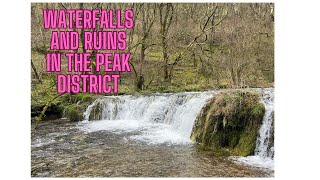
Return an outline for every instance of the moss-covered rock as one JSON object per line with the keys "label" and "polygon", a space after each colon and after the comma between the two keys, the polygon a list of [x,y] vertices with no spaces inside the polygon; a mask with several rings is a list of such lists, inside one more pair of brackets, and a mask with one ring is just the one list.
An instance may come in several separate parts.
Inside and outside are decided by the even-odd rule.
{"label": "moss-covered rock", "polygon": [[215,96],[203,109],[201,113],[198,117],[193,128],[192,137],[191,137],[194,141],[198,142],[203,149],[209,149],[214,151],[216,155],[230,155],[247,156],[253,154],[255,148],[257,135],[262,122],[263,117],[265,110],[264,106],[260,101],[258,93],[247,91],[242,91],[238,91],[226,92],[222,92]]}
{"label": "moss-covered rock", "polygon": [[73,95],[73,98],[75,102],[86,103],[91,103],[94,99],[93,95],[94,96],[95,95],[89,94],[75,94],[77,95]]}
{"label": "moss-covered rock", "polygon": [[102,111],[101,104],[98,102],[94,107],[93,105],[91,112],[89,116],[89,121],[96,120],[101,120],[102,118]]}
{"label": "moss-covered rock", "polygon": [[83,118],[83,111],[80,110],[82,109],[79,105],[73,104],[69,106],[68,106],[66,110],[66,116],[68,120],[73,122],[76,121],[81,121]]}
{"label": "moss-covered rock", "polygon": [[76,94],[74,95],[68,95],[66,100],[64,101],[68,103],[66,103],[62,105],[65,110],[65,114],[66,118],[70,121],[79,121],[83,120],[83,114],[88,106],[89,105],[93,102],[95,98],[93,95],[89,94]]}

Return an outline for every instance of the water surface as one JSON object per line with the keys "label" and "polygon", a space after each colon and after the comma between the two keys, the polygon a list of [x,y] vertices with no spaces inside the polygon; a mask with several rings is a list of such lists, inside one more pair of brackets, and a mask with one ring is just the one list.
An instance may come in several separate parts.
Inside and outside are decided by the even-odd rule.
{"label": "water surface", "polygon": [[[71,123],[64,120],[55,120],[51,121],[41,122],[37,130],[32,130],[31,151],[31,175],[34,177],[264,177],[273,176],[273,171],[271,170],[249,166],[237,163],[224,157],[216,157],[209,153],[198,150],[195,144],[186,142],[178,144],[172,143],[166,141],[155,143],[151,143],[147,140],[142,139],[149,133],[134,125],[130,131],[125,131],[121,128],[117,130],[99,130],[93,131],[83,130],[83,126],[78,123]],[[156,129],[166,127],[153,127]],[[95,127],[100,126],[97,123]]]}

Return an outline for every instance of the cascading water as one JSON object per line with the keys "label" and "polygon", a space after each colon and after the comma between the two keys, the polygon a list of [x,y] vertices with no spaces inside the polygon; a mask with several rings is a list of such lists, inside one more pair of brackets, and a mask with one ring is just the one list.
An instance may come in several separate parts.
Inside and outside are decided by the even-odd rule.
{"label": "cascading water", "polygon": [[274,155],[274,147],[269,145],[270,144],[271,132],[273,128],[274,105],[274,90],[270,88],[266,89],[264,89],[260,90],[261,97],[261,101],[262,101],[265,107],[265,113],[264,115],[262,124],[259,130],[259,133],[257,139],[256,145],[255,152],[253,156],[243,157],[232,157],[237,161],[247,164],[252,165],[259,167],[264,167],[269,169],[273,169],[274,167],[274,163],[273,159]]}
{"label": "cascading water", "polygon": [[[255,155],[248,157],[235,157],[237,161],[248,162],[249,166],[240,165],[233,160],[223,157],[216,157],[198,150],[192,143],[190,136],[197,116],[204,111],[204,105],[218,93],[232,90],[226,90],[196,93],[154,94],[149,95],[115,96],[101,97],[88,106],[84,114],[84,120],[76,124],[65,120],[46,121],[41,124],[36,131],[32,127],[31,150],[31,160],[31,176],[44,177],[44,176],[57,177],[149,177],[251,177],[264,177],[273,176],[273,148],[268,141],[272,138],[272,132],[273,100],[273,89],[248,89],[261,93],[261,100],[266,105],[266,110],[257,140]],[[264,167],[270,166],[271,170],[252,167],[252,165]]]}
{"label": "cascading water", "polygon": [[[96,100],[90,105],[89,105],[84,113],[84,121],[81,122],[79,127],[86,132],[103,131],[108,131],[116,133],[129,133],[129,139],[145,142],[149,144],[182,144],[191,143],[190,137],[194,123],[201,110],[208,100],[218,93],[217,91],[199,93],[195,92],[191,93],[161,94],[155,94],[144,96],[136,96],[132,95],[124,96],[110,96],[101,98]],[[273,169],[273,160],[274,148],[269,145],[271,135],[273,116],[274,93],[272,88],[268,89],[251,89],[257,91],[261,94],[261,100],[265,106],[265,113],[261,127],[258,134],[254,156],[244,157],[231,157],[242,163]],[[95,108],[99,108],[96,113]]]}
{"label": "cascading water", "polygon": [[[88,132],[103,130],[112,131],[116,133],[127,132],[140,132],[137,134],[131,135],[129,138],[133,140],[143,141],[152,144],[160,144],[162,143],[177,144],[191,143],[190,137],[195,119],[208,99],[212,98],[215,92],[208,92],[206,93],[187,93],[165,94],[155,94],[147,96],[121,96],[105,97],[98,99],[89,105],[84,115],[84,120],[79,127]],[[98,116],[90,115],[93,119],[97,118],[101,121],[89,121],[90,114],[93,113],[95,107],[100,109]]]}
{"label": "cascading water", "polygon": [[257,139],[256,147],[255,151],[255,155],[258,156],[266,158],[266,157],[271,158],[273,158],[274,152],[274,147],[269,147],[269,145],[271,134],[273,117],[274,109],[274,94],[272,89],[267,89],[269,90],[264,90],[262,93],[262,100],[265,106],[265,112],[263,120],[263,123],[259,131],[259,135]]}

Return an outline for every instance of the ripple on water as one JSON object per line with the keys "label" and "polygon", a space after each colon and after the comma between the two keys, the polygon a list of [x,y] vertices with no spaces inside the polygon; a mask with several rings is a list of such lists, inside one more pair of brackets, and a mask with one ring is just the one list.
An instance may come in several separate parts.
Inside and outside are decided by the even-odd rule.
{"label": "ripple on water", "polygon": [[[86,133],[74,123],[61,122],[59,121],[50,121],[41,123],[37,131],[32,131],[32,148],[31,157],[32,171],[31,173],[33,177],[242,177],[264,177],[273,176],[272,172],[267,172],[260,169],[242,165],[226,158],[215,157],[197,150],[194,144],[172,143],[168,143],[164,135],[158,134],[157,130],[167,127],[153,127],[149,129],[133,125],[131,130],[126,131],[119,129],[118,133],[106,130],[88,131]],[[150,138],[156,138],[158,143],[149,143]],[[184,142],[180,138],[174,142]],[[163,133],[169,136],[169,132]]]}

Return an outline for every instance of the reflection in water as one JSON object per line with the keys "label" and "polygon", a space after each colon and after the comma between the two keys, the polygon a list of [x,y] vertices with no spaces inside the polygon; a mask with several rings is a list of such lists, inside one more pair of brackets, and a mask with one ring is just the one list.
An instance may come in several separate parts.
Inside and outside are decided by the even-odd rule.
{"label": "reflection in water", "polygon": [[84,132],[80,130],[76,123],[69,123],[64,120],[56,120],[54,121],[42,122],[36,131],[32,131],[32,139],[31,143],[32,149],[31,155],[32,163],[31,175],[34,177],[135,177],[139,176],[144,177],[244,177],[260,177],[273,176],[273,171],[264,169],[260,169],[235,163],[227,158],[213,156],[209,153],[197,150],[194,144],[184,144],[178,145],[170,144],[152,144],[129,137],[139,137],[140,131],[121,132],[121,133],[106,131]]}

